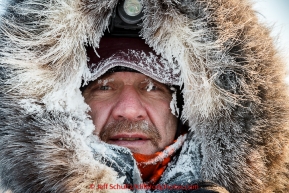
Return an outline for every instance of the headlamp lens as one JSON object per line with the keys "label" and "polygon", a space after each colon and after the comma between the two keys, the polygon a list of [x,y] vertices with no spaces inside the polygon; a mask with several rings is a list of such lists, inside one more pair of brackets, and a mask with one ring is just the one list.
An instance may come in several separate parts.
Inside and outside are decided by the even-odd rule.
{"label": "headlamp lens", "polygon": [[125,0],[124,5],[124,11],[125,11],[127,15],[131,16],[135,16],[141,13],[142,9],[142,5],[140,1],[138,0]]}

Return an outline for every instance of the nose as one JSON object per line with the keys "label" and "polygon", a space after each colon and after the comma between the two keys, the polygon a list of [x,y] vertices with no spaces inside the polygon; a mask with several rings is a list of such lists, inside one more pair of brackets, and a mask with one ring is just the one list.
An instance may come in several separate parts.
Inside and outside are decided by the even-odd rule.
{"label": "nose", "polygon": [[118,120],[127,119],[132,121],[136,121],[143,120],[146,118],[147,114],[145,107],[143,106],[141,98],[139,94],[136,89],[132,86],[124,86],[115,105],[112,110],[112,115],[114,119],[114,120]]}

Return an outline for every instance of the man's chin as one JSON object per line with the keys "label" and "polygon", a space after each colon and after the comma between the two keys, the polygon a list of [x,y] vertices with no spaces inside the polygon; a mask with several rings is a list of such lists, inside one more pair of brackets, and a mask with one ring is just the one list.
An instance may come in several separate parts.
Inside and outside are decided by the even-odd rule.
{"label": "man's chin", "polygon": [[136,153],[140,154],[149,155],[153,154],[157,152],[157,148],[153,146],[150,140],[135,140],[131,141],[119,140],[110,140],[106,142],[110,144],[111,144],[128,148],[132,153]]}

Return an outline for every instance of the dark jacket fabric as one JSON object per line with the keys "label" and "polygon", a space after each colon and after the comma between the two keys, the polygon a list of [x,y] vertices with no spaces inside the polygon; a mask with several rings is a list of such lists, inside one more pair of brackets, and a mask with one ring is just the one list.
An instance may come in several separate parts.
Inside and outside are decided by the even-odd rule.
{"label": "dark jacket fabric", "polygon": [[[288,149],[288,101],[287,88],[284,81],[285,67],[269,35],[270,30],[259,23],[251,3],[247,0],[143,0],[144,13],[140,37],[164,59],[180,80],[177,84],[183,87],[184,104],[181,118],[190,125],[187,137],[178,156],[174,156],[158,183],[165,185],[188,185],[198,182],[201,188],[194,192],[227,192],[239,193],[250,192],[289,192]],[[108,25],[117,0],[10,0],[5,3],[4,11],[0,18],[0,175],[0,191],[16,193],[75,192],[116,192],[112,189],[105,188],[105,185],[141,184],[142,180],[130,151],[124,148],[111,146],[103,143],[93,134],[94,126],[88,114],[88,106],[81,95],[80,86],[91,79],[92,75],[87,66],[86,46],[98,48],[99,42]],[[148,190],[133,190],[140,193]],[[129,189],[119,189],[126,193]]]}

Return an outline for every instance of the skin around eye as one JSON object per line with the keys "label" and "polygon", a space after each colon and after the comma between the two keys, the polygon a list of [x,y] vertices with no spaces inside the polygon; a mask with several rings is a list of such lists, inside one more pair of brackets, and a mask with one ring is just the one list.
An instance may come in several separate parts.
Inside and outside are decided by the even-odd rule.
{"label": "skin around eye", "polygon": [[140,88],[147,91],[155,91],[159,88],[158,87],[155,82],[156,81],[154,81],[151,79],[146,78],[145,80],[140,83]]}
{"label": "skin around eye", "polygon": [[153,85],[149,86],[149,85],[145,88],[147,88],[147,91],[154,91],[158,90],[158,87],[155,85]]}
{"label": "skin around eye", "polygon": [[94,83],[90,86],[83,92],[83,96],[84,96],[86,101],[93,100],[101,101],[112,97],[115,96],[118,91],[118,89],[119,85],[117,85],[112,82],[106,83],[106,85],[103,85],[103,82],[100,82],[94,81]]}
{"label": "skin around eye", "polygon": [[146,79],[146,80],[141,82],[141,86],[139,87],[143,87],[141,88],[147,91],[158,91],[166,93],[170,93],[169,87],[168,89],[167,86],[154,80],[150,79]]}
{"label": "skin around eye", "polygon": [[141,95],[146,97],[147,99],[164,100],[171,100],[172,95],[168,87],[167,86],[152,79],[147,79],[145,80],[140,82],[139,88],[140,90]]}

